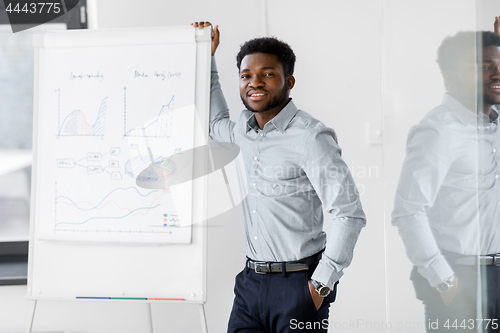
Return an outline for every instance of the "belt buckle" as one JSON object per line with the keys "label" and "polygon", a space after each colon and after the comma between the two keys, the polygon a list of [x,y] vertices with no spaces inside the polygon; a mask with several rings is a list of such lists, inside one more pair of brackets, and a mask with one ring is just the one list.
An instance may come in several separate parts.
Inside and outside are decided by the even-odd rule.
{"label": "belt buckle", "polygon": [[498,254],[491,255],[493,259],[492,265],[496,266],[500,266],[500,253],[496,253]]}
{"label": "belt buckle", "polygon": [[[254,262],[254,271],[259,274],[265,274],[269,272],[270,274],[271,270],[270,263],[262,262]],[[268,272],[260,270],[261,267],[266,267],[268,270]]]}

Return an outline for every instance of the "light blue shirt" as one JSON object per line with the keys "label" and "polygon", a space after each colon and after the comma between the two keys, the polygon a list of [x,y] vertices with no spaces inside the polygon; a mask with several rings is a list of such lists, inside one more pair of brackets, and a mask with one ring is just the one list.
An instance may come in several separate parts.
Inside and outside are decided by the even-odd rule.
{"label": "light blue shirt", "polygon": [[[297,109],[292,100],[272,119],[260,129],[252,112],[244,110],[236,123],[230,120],[227,105],[221,90],[214,58],[212,57],[210,124],[210,137],[215,141],[235,143],[240,147],[245,167],[249,192],[242,204],[246,238],[247,256],[255,260],[279,262],[296,260],[308,257],[326,248],[312,278],[332,288],[334,284],[343,274],[342,270],[349,265],[352,259],[353,249],[361,229],[365,224],[365,217],[354,182],[347,166],[342,159],[335,132],[305,112]],[[332,216],[331,229],[327,236],[323,230],[323,215],[322,204]]]}
{"label": "light blue shirt", "polygon": [[397,226],[406,248],[408,256],[412,263],[418,266],[418,271],[434,286],[450,277],[454,272],[441,253],[440,249],[464,255],[486,255],[500,252],[500,146],[499,129],[497,123],[493,121],[499,116],[494,108],[491,112],[491,119],[482,113],[478,114],[469,110],[451,96],[446,94],[441,105],[430,111],[420,122],[410,130],[407,141],[406,156],[399,180],[392,217],[393,224]]}

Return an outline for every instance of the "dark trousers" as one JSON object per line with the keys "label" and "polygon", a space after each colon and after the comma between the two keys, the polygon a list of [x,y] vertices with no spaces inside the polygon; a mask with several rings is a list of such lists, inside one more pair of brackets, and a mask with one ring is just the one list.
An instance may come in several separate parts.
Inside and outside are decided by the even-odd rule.
{"label": "dark trousers", "polygon": [[[448,307],[442,300],[440,294],[435,288],[430,286],[429,282],[419,274],[415,266],[412,272],[411,277],[416,293],[416,297],[423,302],[425,309],[425,326],[428,333],[449,332],[500,332],[500,266],[471,266],[454,264],[456,258],[462,256],[446,252],[444,255],[458,278],[458,287],[455,295]],[[480,291],[477,286],[481,280]]]}
{"label": "dark trousers", "polygon": [[308,282],[316,266],[314,265],[307,270],[282,274],[284,273],[259,274],[246,268],[236,276],[234,289],[235,297],[228,325],[228,333],[252,333],[257,332],[262,333],[305,332],[327,332],[328,324],[329,307],[336,297],[336,283],[334,289],[324,300],[318,311],[316,309],[309,291]]}

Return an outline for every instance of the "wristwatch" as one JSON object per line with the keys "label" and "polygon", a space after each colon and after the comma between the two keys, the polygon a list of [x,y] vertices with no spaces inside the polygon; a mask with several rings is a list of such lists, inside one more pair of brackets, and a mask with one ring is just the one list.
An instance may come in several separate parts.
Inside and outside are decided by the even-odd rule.
{"label": "wristwatch", "polygon": [[330,288],[323,284],[313,279],[310,279],[311,283],[314,287],[320,296],[324,298],[325,297],[326,297],[330,294],[331,290]]}
{"label": "wristwatch", "polygon": [[454,285],[455,276],[453,275],[444,281],[438,284],[437,283],[436,289],[441,293],[443,293],[449,291],[452,286]]}

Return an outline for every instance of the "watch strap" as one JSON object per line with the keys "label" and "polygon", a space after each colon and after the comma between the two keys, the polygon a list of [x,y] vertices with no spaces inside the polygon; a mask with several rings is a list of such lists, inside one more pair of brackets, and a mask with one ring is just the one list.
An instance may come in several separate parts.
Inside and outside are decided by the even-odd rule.
{"label": "watch strap", "polygon": [[330,294],[331,290],[330,288],[320,282],[317,281],[313,279],[310,279],[311,283],[315,288],[319,295],[324,298],[325,297],[326,297]]}
{"label": "watch strap", "polygon": [[455,281],[455,276],[453,275],[451,276],[442,282],[437,285],[436,288],[440,293],[448,292],[453,285]]}
{"label": "watch strap", "polygon": [[311,283],[317,291],[321,286],[323,285],[317,281],[313,279],[310,279]]}

